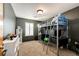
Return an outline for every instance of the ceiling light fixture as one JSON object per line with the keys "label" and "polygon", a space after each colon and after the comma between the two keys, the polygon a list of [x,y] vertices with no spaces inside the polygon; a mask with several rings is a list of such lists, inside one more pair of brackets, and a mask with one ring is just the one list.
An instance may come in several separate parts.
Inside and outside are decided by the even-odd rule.
{"label": "ceiling light fixture", "polygon": [[38,13],[39,15],[43,14],[43,10],[42,9],[38,9],[37,11],[37,15]]}

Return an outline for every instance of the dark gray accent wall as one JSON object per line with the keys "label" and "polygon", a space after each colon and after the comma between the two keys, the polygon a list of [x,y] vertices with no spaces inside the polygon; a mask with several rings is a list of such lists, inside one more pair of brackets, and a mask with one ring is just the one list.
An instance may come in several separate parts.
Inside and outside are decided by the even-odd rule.
{"label": "dark gray accent wall", "polygon": [[65,17],[66,15],[69,20],[69,36],[72,40],[74,42],[75,41],[79,41],[79,7],[77,7],[64,13]]}
{"label": "dark gray accent wall", "polygon": [[75,19],[75,20],[69,22],[69,34],[72,40],[73,39],[74,41],[78,41],[79,43],[79,19]]}
{"label": "dark gray accent wall", "polygon": [[4,8],[3,13],[3,18],[4,16],[3,25],[3,35],[5,38],[7,34],[8,35],[10,33],[15,33],[15,28],[16,22],[16,18],[12,7],[11,4],[7,3],[6,2],[3,6],[3,10]]}
{"label": "dark gray accent wall", "polygon": [[[39,36],[38,35],[38,29],[37,24],[40,23],[40,22],[28,19],[21,18],[17,18],[16,21],[16,25],[21,27],[23,31],[22,35],[23,33],[23,40],[21,41],[26,41],[36,39],[35,37]],[[25,22],[34,23],[34,36],[25,36]]]}

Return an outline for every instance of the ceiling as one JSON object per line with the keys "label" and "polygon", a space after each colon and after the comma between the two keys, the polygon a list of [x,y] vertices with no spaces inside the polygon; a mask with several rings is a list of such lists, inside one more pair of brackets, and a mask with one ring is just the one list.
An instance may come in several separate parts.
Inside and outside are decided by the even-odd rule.
{"label": "ceiling", "polygon": [[[79,6],[79,4],[77,3],[13,3],[11,4],[14,10],[16,17],[18,17],[32,20],[43,21],[48,19],[54,16],[59,13],[63,13],[78,6]],[[37,12],[38,9],[42,9],[43,10],[43,14],[42,15],[38,15]]]}

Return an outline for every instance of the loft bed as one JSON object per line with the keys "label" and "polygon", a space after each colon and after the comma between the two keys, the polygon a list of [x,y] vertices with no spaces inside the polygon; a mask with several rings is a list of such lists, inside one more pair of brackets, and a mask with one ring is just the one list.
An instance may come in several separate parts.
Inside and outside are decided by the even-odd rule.
{"label": "loft bed", "polygon": [[[45,37],[48,37],[50,42],[57,44],[57,38],[58,40],[59,45],[58,43],[59,48],[61,46],[67,47],[66,46],[68,42],[68,22],[67,18],[63,15],[57,15],[59,16],[54,17],[52,21],[48,22],[47,20],[45,24],[41,25],[41,38],[43,41]],[[66,32],[66,36],[62,36],[61,32],[63,31]],[[58,38],[57,35],[57,31],[58,33]],[[58,20],[58,21],[57,22],[57,20]],[[58,24],[57,25],[57,23],[58,23]],[[58,27],[58,28],[57,29],[57,27]],[[52,32],[51,33],[51,31],[52,31]]]}

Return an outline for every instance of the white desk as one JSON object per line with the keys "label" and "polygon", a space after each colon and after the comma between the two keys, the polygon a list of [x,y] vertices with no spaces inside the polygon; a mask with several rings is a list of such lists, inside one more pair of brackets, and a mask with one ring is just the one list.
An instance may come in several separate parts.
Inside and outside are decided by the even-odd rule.
{"label": "white desk", "polygon": [[6,55],[4,56],[16,56],[17,54],[17,52],[19,48],[19,38],[17,37],[15,38],[12,39],[14,40],[9,40],[7,39],[3,41],[4,47],[4,49],[8,50],[6,51]]}

